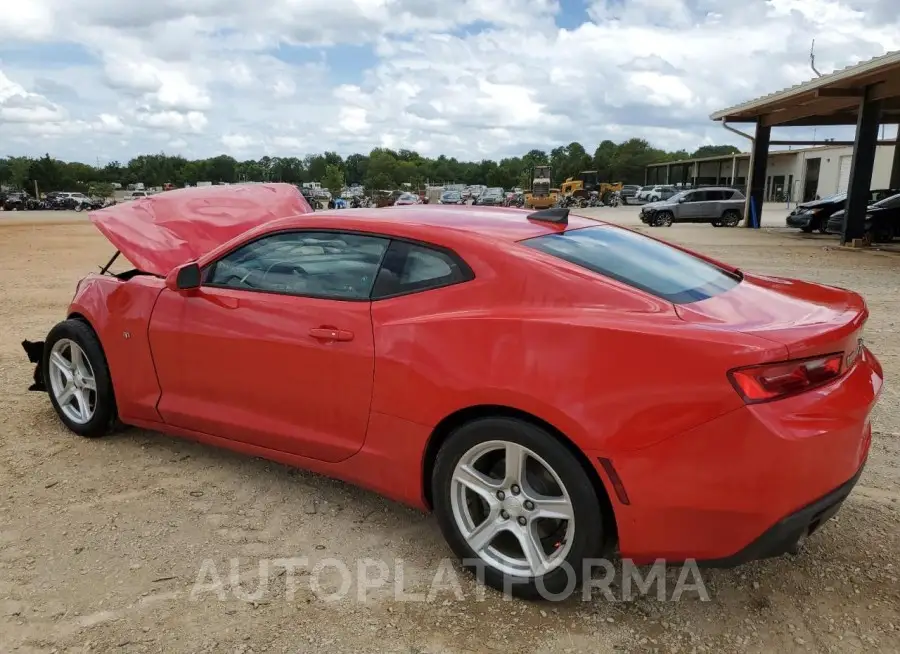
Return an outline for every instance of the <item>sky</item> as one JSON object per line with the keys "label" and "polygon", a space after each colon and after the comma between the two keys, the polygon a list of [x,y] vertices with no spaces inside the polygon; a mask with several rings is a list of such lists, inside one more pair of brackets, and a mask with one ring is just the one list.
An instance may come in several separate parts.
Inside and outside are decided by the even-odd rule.
{"label": "sky", "polygon": [[[344,156],[378,147],[411,149],[432,157],[442,154],[468,160],[514,156],[579,140],[591,153],[600,141],[642,137],[661,148],[694,150],[704,144],[733,144],[745,151],[747,142],[708,119],[712,112],[812,78],[808,54],[814,37],[817,67],[823,74],[900,48],[900,17],[895,0],[273,0],[260,3],[229,0],[0,0],[0,155],[51,155],[60,159],[102,163],[160,151],[196,158],[226,153],[241,159],[335,151]],[[812,138],[812,129],[777,130],[772,138]],[[817,131],[816,136],[853,137],[841,128]]]}

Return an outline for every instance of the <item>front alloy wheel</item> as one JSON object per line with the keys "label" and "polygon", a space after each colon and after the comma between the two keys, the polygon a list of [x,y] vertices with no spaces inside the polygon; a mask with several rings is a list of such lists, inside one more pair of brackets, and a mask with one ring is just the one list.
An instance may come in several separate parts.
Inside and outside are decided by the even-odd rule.
{"label": "front alloy wheel", "polygon": [[87,438],[101,436],[112,430],[117,421],[117,411],[110,373],[100,341],[90,325],[79,319],[68,319],[56,325],[49,333],[44,344],[42,364],[42,372],[52,404],[62,422],[72,431]]}
{"label": "front alloy wheel", "polygon": [[435,462],[432,486],[434,510],[446,539],[465,567],[473,571],[489,586],[520,597],[554,599],[561,598],[574,591],[586,574],[587,560],[601,555],[608,544],[609,504],[598,492],[586,470],[569,449],[542,428],[525,421],[504,417],[486,417],[466,423],[454,431],[443,444]]}
{"label": "front alloy wheel", "polygon": [[95,413],[97,402],[97,387],[93,369],[88,358],[80,346],[74,341],[67,338],[62,338],[53,344],[49,356],[50,388],[61,413],[75,424],[83,425],[89,422]]}

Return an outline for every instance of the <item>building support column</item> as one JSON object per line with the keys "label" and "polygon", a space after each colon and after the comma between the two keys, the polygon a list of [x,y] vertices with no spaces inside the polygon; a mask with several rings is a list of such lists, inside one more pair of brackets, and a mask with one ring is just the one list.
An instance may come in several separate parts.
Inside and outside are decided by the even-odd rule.
{"label": "building support column", "polygon": [[900,125],[898,125],[898,134],[895,143],[893,156],[892,171],[890,177],[889,189],[900,189]]}
{"label": "building support column", "polygon": [[736,155],[732,155],[732,162],[731,175],[730,186],[737,187],[736,177],[737,175],[737,159]]}
{"label": "building support column", "polygon": [[[748,192],[745,207],[745,219],[744,226],[749,227],[760,227],[762,220],[762,211],[765,193],[766,179],[769,145],[771,133],[771,127],[763,124],[761,120],[756,123],[755,137],[752,146],[747,184]],[[756,222],[754,226],[754,211]]]}
{"label": "building support column", "polygon": [[845,206],[845,216],[841,243],[845,244],[855,239],[862,238],[865,232],[865,216],[868,205],[878,137],[883,101],[868,99],[872,88],[869,87],[860,103],[854,149],[848,188],[848,196]]}
{"label": "building support column", "polygon": [[722,168],[723,160],[719,160],[717,163],[717,173],[715,186],[719,186],[723,184],[722,179]]}
{"label": "building support column", "polygon": [[667,164],[665,168],[665,182],[663,182],[667,185],[670,183],[671,165]]}

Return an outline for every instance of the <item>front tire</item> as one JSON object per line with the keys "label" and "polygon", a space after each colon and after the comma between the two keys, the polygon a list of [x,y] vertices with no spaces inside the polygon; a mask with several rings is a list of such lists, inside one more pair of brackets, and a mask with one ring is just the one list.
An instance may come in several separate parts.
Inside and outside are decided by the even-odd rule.
{"label": "front tire", "polygon": [[670,227],[673,223],[674,217],[671,211],[663,211],[658,213],[655,222],[656,226],[666,227]]}
{"label": "front tire", "polygon": [[451,434],[438,453],[432,480],[434,507],[442,532],[455,554],[490,587],[523,598],[562,598],[574,592],[585,576],[585,560],[602,555],[605,541],[603,511],[592,482],[575,456],[555,438],[539,427],[517,419],[498,417],[479,419],[465,424]]}
{"label": "front tire", "polygon": [[51,402],[61,421],[74,433],[87,437],[100,437],[110,432],[118,419],[112,383],[107,363],[99,340],[90,326],[82,320],[70,319],[53,326],[45,341],[42,370]]}

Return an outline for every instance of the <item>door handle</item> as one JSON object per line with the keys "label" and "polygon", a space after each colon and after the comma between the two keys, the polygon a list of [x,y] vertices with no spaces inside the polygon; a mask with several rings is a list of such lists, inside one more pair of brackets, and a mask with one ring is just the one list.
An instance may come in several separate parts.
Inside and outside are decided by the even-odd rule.
{"label": "door handle", "polygon": [[311,328],[309,331],[309,335],[314,338],[327,341],[349,341],[353,340],[354,336],[353,332],[330,327],[320,327],[318,328]]}

